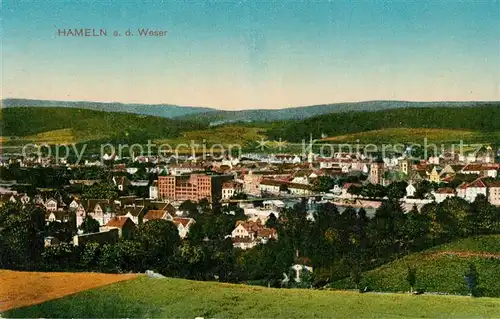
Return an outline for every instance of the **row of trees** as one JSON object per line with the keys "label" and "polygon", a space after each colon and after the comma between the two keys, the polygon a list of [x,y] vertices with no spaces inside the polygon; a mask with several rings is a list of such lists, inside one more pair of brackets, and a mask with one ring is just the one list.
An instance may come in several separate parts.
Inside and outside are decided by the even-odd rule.
{"label": "row of trees", "polygon": [[[479,234],[500,233],[500,208],[490,205],[484,196],[480,196],[471,204],[459,198],[450,198],[439,204],[434,203],[425,205],[420,212],[415,209],[405,213],[397,200],[386,200],[377,210],[373,218],[369,218],[363,209],[346,208],[341,214],[334,204],[322,204],[310,215],[305,201],[283,210],[278,218],[271,214],[266,226],[277,228],[278,240],[246,250],[233,249],[232,240],[226,236],[231,233],[236,221],[244,218],[242,210],[235,207],[210,206],[205,201],[200,203],[185,202],[182,208],[197,220],[185,240],[180,240],[176,227],[170,222],[162,220],[149,221],[139,226],[133,237],[114,244],[100,245],[95,243],[74,247],[67,243],[43,248],[43,238],[50,226],[44,224],[44,211],[31,205],[25,208],[9,203],[0,208],[0,267],[5,268],[60,270],[90,270],[110,272],[143,272],[149,268],[165,275],[201,280],[216,280],[232,282],[254,281],[271,286],[281,286],[283,276],[297,260],[308,260],[314,269],[314,285],[322,285],[329,281],[347,277],[359,282],[362,272],[405,254],[418,251],[456,238]],[[65,235],[64,229],[56,228],[61,236]]]}

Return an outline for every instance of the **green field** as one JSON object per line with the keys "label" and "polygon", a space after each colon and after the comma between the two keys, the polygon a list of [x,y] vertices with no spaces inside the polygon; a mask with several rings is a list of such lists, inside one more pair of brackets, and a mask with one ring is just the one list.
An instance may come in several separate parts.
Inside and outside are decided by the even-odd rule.
{"label": "green field", "polygon": [[[406,281],[407,267],[415,267],[417,271],[417,282],[415,288],[430,292],[440,292],[464,295],[468,293],[463,274],[467,271],[469,263],[474,263],[479,273],[479,287],[483,296],[500,297],[500,240],[500,235],[490,235],[463,239],[419,253],[413,254],[389,263],[364,274],[362,285],[376,291],[405,292],[410,290]],[[330,286],[341,289],[355,288],[349,278],[334,283]]]}
{"label": "green field", "polygon": [[173,317],[194,318],[198,316],[208,318],[274,318],[325,317],[348,318],[363,317],[394,318],[409,317],[446,318],[457,317],[466,318],[489,317],[494,318],[500,316],[500,299],[453,296],[444,296],[364,293],[360,294],[355,292],[288,289],[278,289],[207,282],[199,282],[180,279],[153,279],[143,276],[136,279],[94,289],[38,305],[5,312],[3,317],[33,317],[100,318],[104,317],[113,318],[161,318]]}
{"label": "green field", "polygon": [[199,149],[201,149],[203,144],[209,146],[217,144],[221,144],[225,147],[232,145],[240,145],[243,147],[251,146],[261,139],[266,138],[265,134],[265,129],[240,125],[228,125],[226,126],[214,127],[203,130],[198,130],[186,132],[180,137],[176,138],[155,140],[155,143],[159,144],[163,144],[165,143],[174,146],[183,143],[189,143],[193,142],[200,145]]}

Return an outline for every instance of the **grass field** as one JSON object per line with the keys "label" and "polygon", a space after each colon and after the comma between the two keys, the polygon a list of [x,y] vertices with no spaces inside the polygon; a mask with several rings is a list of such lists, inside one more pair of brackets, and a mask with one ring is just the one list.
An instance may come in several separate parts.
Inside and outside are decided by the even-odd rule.
{"label": "grass field", "polygon": [[183,133],[183,136],[178,138],[162,139],[155,140],[155,143],[160,144],[168,144],[173,147],[181,143],[189,144],[192,140],[197,144],[201,145],[205,144],[208,147],[215,144],[220,144],[226,147],[230,145],[240,145],[243,147],[247,147],[254,144],[258,141],[263,138],[265,139],[265,130],[261,128],[235,125],[229,125],[225,126],[215,127],[209,129],[192,131]]}
{"label": "grass field", "polygon": [[[406,281],[407,267],[415,267],[417,271],[416,289],[423,289],[429,292],[441,292],[464,295],[468,293],[463,274],[467,271],[469,263],[474,263],[479,273],[479,288],[484,296],[500,297],[500,240],[500,235],[492,235],[490,236],[481,236],[463,239],[419,253],[413,254],[389,263],[364,274],[362,285],[366,285],[371,289],[377,291],[406,292],[410,289]],[[348,278],[334,283],[330,286],[344,290],[355,287]]]}
{"label": "grass field", "polygon": [[481,143],[479,142],[490,143],[500,139],[500,132],[483,132],[466,130],[452,129],[407,128],[388,128],[386,129],[375,130],[351,134],[330,137],[322,139],[323,142],[353,142],[378,144],[397,143],[419,143],[423,144],[425,138],[431,143],[459,143],[461,139],[465,144],[472,143]]}
{"label": "grass field", "polygon": [[109,274],[87,273],[54,273],[24,272],[0,270],[0,311],[11,309],[43,302],[49,300],[85,290],[106,285],[120,281],[131,279],[136,277],[136,275],[123,275]]}
{"label": "grass field", "polygon": [[139,318],[170,318],[174,317],[193,318],[198,316],[208,318],[277,318],[321,317],[350,318],[362,317],[381,318],[421,317],[434,318],[448,318],[453,317],[468,318],[487,317],[494,318],[500,316],[500,299],[451,296],[415,296],[400,294],[381,294],[369,293],[363,294],[345,291],[326,291],[290,289],[278,289],[207,282],[198,282],[179,279],[153,279],[143,276],[136,279],[86,291],[59,299],[46,302],[42,304],[4,312],[5,317],[47,317]]}

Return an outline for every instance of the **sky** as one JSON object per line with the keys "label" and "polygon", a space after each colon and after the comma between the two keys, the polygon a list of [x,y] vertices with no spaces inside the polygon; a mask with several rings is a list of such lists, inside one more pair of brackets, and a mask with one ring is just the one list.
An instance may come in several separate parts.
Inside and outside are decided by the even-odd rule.
{"label": "sky", "polygon": [[[484,0],[472,1],[374,1],[360,0],[303,2],[299,1],[104,1],[36,1],[2,0],[1,59],[1,98],[17,98],[157,104],[164,103],[192,106],[204,106],[230,110],[257,108],[278,108],[329,103],[374,100],[447,101],[500,100],[500,2]],[[58,29],[107,29],[107,37],[58,37]],[[167,31],[167,35],[160,37],[143,37],[136,34],[139,28]],[[127,29],[135,36],[125,36]],[[112,36],[116,30],[121,36]]]}

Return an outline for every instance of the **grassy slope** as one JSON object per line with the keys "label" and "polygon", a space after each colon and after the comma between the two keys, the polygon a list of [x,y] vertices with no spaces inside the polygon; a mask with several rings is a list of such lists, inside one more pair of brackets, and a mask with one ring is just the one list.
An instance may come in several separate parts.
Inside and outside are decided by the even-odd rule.
{"label": "grassy slope", "polygon": [[[491,296],[500,297],[500,259],[487,257],[479,254],[500,254],[500,235],[491,235],[468,238],[460,240],[419,253],[413,254],[384,265],[365,274],[363,284],[377,291],[384,291],[403,292],[409,290],[406,280],[407,266],[417,267],[417,281],[416,288],[431,292],[442,292],[466,295],[467,291],[463,275],[467,271],[469,263],[475,263],[479,274],[479,286],[485,296]],[[331,284],[336,288],[353,288],[353,285],[348,278]],[[464,256],[460,254],[448,254],[453,252],[458,253],[470,252],[473,256]]]}
{"label": "grassy slope", "polygon": [[467,130],[453,129],[437,129],[415,128],[389,128],[350,134],[335,136],[322,139],[325,142],[347,142],[372,143],[376,144],[389,142],[394,143],[413,143],[417,142],[422,143],[426,137],[429,143],[433,143],[437,142],[444,143],[457,143],[462,139],[465,143],[484,142],[492,142],[500,139],[500,131],[494,132],[483,132]]}
{"label": "grassy slope", "polygon": [[189,143],[193,141],[197,144],[202,145],[204,142],[206,145],[221,144],[225,146],[233,144],[238,144],[243,146],[247,146],[265,137],[264,133],[264,129],[256,127],[252,127],[240,125],[229,125],[225,126],[215,127],[203,130],[197,130],[183,133],[182,137],[170,139],[162,139],[154,141],[159,144],[167,143],[171,145],[175,145],[181,143]]}
{"label": "grassy slope", "polygon": [[287,318],[296,317],[378,317],[382,318],[397,317],[500,317],[500,299],[447,296],[414,296],[398,294],[361,294],[350,292],[274,289],[261,287],[190,281],[179,279],[151,279],[144,276],[133,280],[87,291],[34,306],[6,312],[3,316],[12,317],[157,317],[176,317],[193,318],[198,316],[211,318],[218,317],[274,318],[279,317]]}
{"label": "grassy slope", "polygon": [[[299,141],[311,135],[316,138],[324,134],[330,137],[393,128],[439,129],[479,131],[486,135],[500,133],[500,107],[499,103],[495,105],[489,104],[484,106],[455,108],[444,108],[440,107],[426,108],[410,108],[370,112],[333,113],[298,121],[283,122],[281,126],[277,127],[267,133],[273,136],[280,137],[290,141]],[[383,142],[392,142],[388,140]]]}

